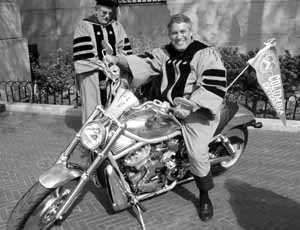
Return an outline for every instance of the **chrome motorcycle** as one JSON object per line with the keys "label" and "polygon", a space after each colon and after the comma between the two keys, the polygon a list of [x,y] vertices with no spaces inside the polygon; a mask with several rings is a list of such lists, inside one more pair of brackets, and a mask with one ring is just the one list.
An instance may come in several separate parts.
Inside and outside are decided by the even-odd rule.
{"label": "chrome motorcycle", "polygon": [[[105,110],[102,106],[98,106],[56,161],[54,165],[40,176],[38,181],[32,186],[18,202],[11,213],[7,225],[7,230],[44,230],[49,229],[59,222],[63,220],[68,211],[72,209],[76,200],[80,195],[87,184],[91,179],[99,188],[99,182],[104,176],[106,184],[100,189],[106,189],[113,211],[119,211],[130,207],[134,209],[142,228],[145,229],[142,213],[144,209],[140,202],[146,199],[170,191],[177,185],[193,179],[189,171],[190,166],[181,130],[181,124],[172,113],[172,109],[168,103],[157,100],[147,101],[141,104],[132,91],[122,85],[122,81],[106,66],[104,70],[111,82],[116,93],[110,105]],[[235,165],[245,150],[248,138],[248,127],[261,128],[261,123],[255,121],[254,115],[243,106],[233,103],[228,103],[223,107],[220,123],[209,145],[209,153],[212,167],[228,169]],[[85,169],[71,161],[72,153],[78,148],[83,148],[91,153],[93,157],[90,165]],[[183,98],[179,98],[177,103],[188,103]]]}

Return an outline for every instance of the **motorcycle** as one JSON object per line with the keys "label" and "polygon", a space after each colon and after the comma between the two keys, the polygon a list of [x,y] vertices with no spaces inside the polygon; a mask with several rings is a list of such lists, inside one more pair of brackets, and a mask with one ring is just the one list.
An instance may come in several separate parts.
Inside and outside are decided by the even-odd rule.
{"label": "motorcycle", "polygon": [[[135,95],[114,71],[106,64],[103,69],[112,86],[113,96],[109,106],[105,109],[99,105],[76,134],[73,140],[60,155],[53,166],[41,175],[38,180],[25,194],[18,202],[11,213],[7,223],[7,230],[44,230],[49,229],[57,223],[62,221],[66,215],[73,207],[75,202],[91,179],[98,186],[104,176],[105,185],[101,186],[106,189],[113,210],[117,212],[131,207],[134,209],[142,229],[146,229],[141,212],[146,210],[140,202],[144,200],[172,190],[177,185],[193,180],[189,170],[190,166],[181,130],[181,122],[172,114],[172,108],[169,103],[156,100],[140,103]],[[209,154],[212,167],[218,167],[225,171],[234,166],[244,153],[248,139],[248,126],[259,128],[263,125],[256,121],[253,114],[243,106],[235,103],[226,103],[223,109],[219,125],[209,145]],[[90,165],[85,169],[70,160],[72,153],[78,148],[83,148],[91,153],[93,157]],[[188,106],[188,101],[183,98],[176,98],[177,102]]]}

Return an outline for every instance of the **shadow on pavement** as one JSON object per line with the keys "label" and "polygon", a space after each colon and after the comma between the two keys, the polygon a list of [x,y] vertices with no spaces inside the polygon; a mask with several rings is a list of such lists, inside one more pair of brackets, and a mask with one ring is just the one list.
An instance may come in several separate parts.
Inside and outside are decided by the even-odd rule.
{"label": "shadow on pavement", "polygon": [[109,215],[111,215],[115,213],[112,208],[106,189],[104,187],[100,188],[98,188],[92,183],[94,182],[90,182],[88,186],[87,187],[88,190],[94,195],[97,200],[102,206]]}
{"label": "shadow on pavement", "polygon": [[[182,185],[178,185],[180,186],[176,186],[172,191],[180,196],[186,200],[190,201],[195,207],[196,210],[198,210],[199,202],[199,198],[198,194],[196,195]],[[191,182],[187,182],[190,183],[196,183],[193,181]],[[198,211],[198,215],[200,214]]]}
{"label": "shadow on pavement", "polygon": [[225,182],[225,188],[230,192],[230,198],[229,202],[235,215],[236,215],[238,224],[246,230],[274,229],[279,230],[293,230],[300,229],[300,221],[299,217],[300,211],[300,204],[286,197],[284,197],[273,192],[265,189],[255,187],[241,181],[232,179]]}
{"label": "shadow on pavement", "polygon": [[60,221],[55,225],[60,226],[64,223],[64,221],[68,219],[68,217],[72,215],[76,208],[79,204],[84,198],[88,192],[90,192],[94,195],[98,202],[102,203],[101,204],[107,212],[109,214],[113,214],[112,209],[108,200],[105,189],[101,188],[100,189],[96,188],[94,184],[92,182],[88,182],[86,186],[83,189],[80,195],[72,205],[71,207],[64,216],[64,218],[60,223]]}
{"label": "shadow on pavement", "polygon": [[81,127],[81,118],[80,116],[76,116],[66,115],[65,118],[65,123],[69,128],[74,130],[75,132],[79,131],[79,130]]}
{"label": "shadow on pavement", "polygon": [[[195,207],[195,208],[197,211],[200,219],[199,206],[199,193],[198,189],[196,189],[197,193],[196,195],[181,185],[177,186],[172,190],[174,192],[186,200],[190,201]],[[221,175],[225,172],[227,171],[223,169],[223,168],[215,166],[216,167],[212,167],[212,173],[213,177],[216,177]],[[193,181],[191,182],[186,182],[189,183],[196,183]]]}

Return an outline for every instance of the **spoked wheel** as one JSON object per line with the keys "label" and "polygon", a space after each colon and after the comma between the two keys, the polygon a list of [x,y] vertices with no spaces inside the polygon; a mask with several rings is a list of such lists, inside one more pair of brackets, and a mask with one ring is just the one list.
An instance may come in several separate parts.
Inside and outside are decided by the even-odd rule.
{"label": "spoked wheel", "polygon": [[238,161],[244,152],[247,144],[248,138],[248,130],[247,128],[243,128],[237,127],[239,128],[233,128],[226,132],[225,136],[227,136],[235,150],[235,153],[230,160],[221,162],[220,165],[222,168],[227,169],[228,169],[234,166]]}
{"label": "spoked wheel", "polygon": [[54,225],[56,221],[55,217],[59,209],[76,185],[75,181],[71,181],[66,184],[55,189],[48,189],[44,187],[38,182],[34,185],[28,191],[21,199],[17,204],[11,214],[8,221],[7,226],[7,230],[45,230],[49,229]]}

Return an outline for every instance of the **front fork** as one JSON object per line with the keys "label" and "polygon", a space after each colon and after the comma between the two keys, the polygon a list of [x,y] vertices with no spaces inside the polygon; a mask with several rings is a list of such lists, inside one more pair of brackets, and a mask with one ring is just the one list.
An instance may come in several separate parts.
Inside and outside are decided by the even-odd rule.
{"label": "front fork", "polygon": [[[101,164],[105,158],[109,155],[110,149],[115,141],[122,133],[125,128],[125,126],[116,121],[118,124],[118,128],[103,150],[104,151],[99,151],[95,150],[97,156],[86,171],[70,169],[67,165],[69,159],[71,155],[79,143],[81,138],[80,137],[81,133],[85,126],[87,124],[95,119],[100,113],[105,113],[101,106],[97,106],[94,112],[90,116],[71,142],[67,147],[64,152],[62,152],[57,160],[56,159],[55,165],[46,172],[40,176],[39,180],[42,185],[48,188],[55,188],[74,178],[81,177],[76,187],[70,194],[64,203],[59,209],[55,217],[57,219],[63,219],[63,216],[68,210],[79,195],[89,180],[90,177],[96,170]],[[60,173],[59,170],[64,171],[65,176],[63,177],[61,176],[63,173]]]}
{"label": "front fork", "polygon": [[72,165],[68,164],[68,161],[73,153],[75,149],[80,142],[81,138],[81,133],[85,126],[87,124],[91,121],[95,119],[103,110],[101,106],[97,106],[95,110],[75,136],[75,137],[62,153],[60,155],[53,166],[39,177],[39,181],[44,187],[49,188],[56,188],[67,182],[71,180],[79,177],[82,175],[83,171],[82,169],[76,167],[72,167]]}
{"label": "front fork", "polygon": [[63,218],[63,214],[67,211],[76,199],[89,180],[90,177],[96,170],[101,164],[103,161],[108,155],[109,151],[111,147],[115,141],[122,133],[124,129],[124,127],[119,127],[104,149],[100,152],[96,151],[97,155],[96,159],[94,160],[87,170],[83,172],[77,185],[65,202],[61,207],[57,213],[56,216],[57,219],[61,219]]}
{"label": "front fork", "polygon": [[80,141],[80,137],[81,133],[85,126],[87,124],[95,119],[103,110],[101,105],[98,105],[94,111],[83,125],[80,130],[76,133],[75,137],[72,142],[68,145],[64,152],[62,152],[58,159],[57,158],[56,164],[63,163],[67,162],[74,150],[77,146]]}

